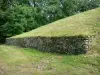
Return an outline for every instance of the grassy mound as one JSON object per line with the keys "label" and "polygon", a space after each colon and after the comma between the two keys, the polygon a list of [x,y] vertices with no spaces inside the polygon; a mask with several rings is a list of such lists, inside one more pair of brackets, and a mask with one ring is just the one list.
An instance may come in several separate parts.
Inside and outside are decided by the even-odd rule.
{"label": "grassy mound", "polygon": [[[70,37],[75,36],[73,37],[78,36],[86,36],[95,35],[95,39],[94,37],[91,44],[91,50],[89,46],[89,50],[94,51],[95,51],[95,50],[99,52],[100,50],[100,8],[95,8],[97,9],[93,9],[79,14],[63,19],[52,23],[48,25],[43,26],[29,32],[24,33],[7,39],[10,40],[10,39],[16,41],[14,40],[19,39],[21,38],[22,40],[22,37],[24,41],[26,40],[24,38],[28,38],[29,37],[33,38],[34,36],[34,38],[37,37]],[[40,40],[37,45],[38,46],[35,46],[36,44],[33,46],[33,44],[34,40],[31,45],[33,49],[34,48],[41,50],[43,49],[41,48],[46,49],[44,48],[43,47],[44,43],[42,43],[41,42],[40,38],[38,39]],[[17,40],[18,41],[10,44],[12,44],[19,45],[18,42],[22,42],[19,44],[23,43],[21,44],[24,44],[24,45],[21,46],[24,46],[25,45],[25,48],[27,44],[24,43],[19,40]],[[27,42],[29,46],[27,47],[30,47],[29,40],[27,41],[29,42],[26,41]],[[59,48],[60,46],[58,47],[58,45],[54,46],[56,47],[56,49]],[[72,48],[71,46],[73,52],[73,49],[76,50],[75,48],[77,47]],[[45,48],[48,50],[49,50],[49,48]],[[37,47],[39,46],[42,48]],[[61,50],[59,51],[62,51],[62,47]],[[78,42],[77,40],[76,44]],[[66,51],[68,48],[66,49],[65,47]],[[79,50],[79,48],[76,49]],[[36,39],[35,41],[37,42]],[[52,40],[47,40],[50,41]],[[47,42],[46,44],[48,45]],[[62,45],[64,44],[63,42]],[[43,40],[41,41],[43,42]],[[40,42],[40,46],[39,44]],[[49,45],[51,46],[51,44]],[[53,47],[49,47],[51,48]],[[71,50],[70,48],[69,50]],[[53,50],[55,51],[57,50],[55,50]]]}
{"label": "grassy mound", "polygon": [[71,55],[64,55],[58,54],[46,53],[40,52],[37,50],[26,48],[20,48],[12,46],[0,45],[0,75],[67,75],[65,74],[72,75],[100,75],[100,54],[94,53],[94,54],[78,55],[77,56],[73,55],[69,56]]}
{"label": "grassy mound", "polygon": [[100,32],[100,8],[98,8],[96,9],[90,10],[79,14],[77,15],[76,15],[63,19],[60,20],[52,23],[48,25],[43,26],[29,32],[23,33],[23,34],[12,37],[10,38],[17,38],[28,37],[43,36],[49,37],[60,36],[69,36],[84,35],[94,35],[97,33],[95,32]]}

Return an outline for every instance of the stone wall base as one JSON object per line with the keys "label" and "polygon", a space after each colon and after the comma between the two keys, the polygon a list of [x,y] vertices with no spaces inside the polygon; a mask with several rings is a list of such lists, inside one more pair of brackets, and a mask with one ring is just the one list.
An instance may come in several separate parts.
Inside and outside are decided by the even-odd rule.
{"label": "stone wall base", "polygon": [[85,53],[89,50],[91,41],[92,41],[91,38],[92,37],[84,36],[72,36],[70,37],[33,37],[19,38],[10,38],[6,39],[6,44],[8,45],[12,45],[28,48],[33,48],[41,51],[48,52],[56,52],[60,53],[73,54],[81,54]]}

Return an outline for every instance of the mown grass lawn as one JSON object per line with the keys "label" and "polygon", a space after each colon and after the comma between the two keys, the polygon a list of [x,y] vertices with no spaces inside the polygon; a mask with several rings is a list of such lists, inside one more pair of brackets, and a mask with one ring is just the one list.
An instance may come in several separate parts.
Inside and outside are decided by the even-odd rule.
{"label": "mown grass lawn", "polygon": [[100,54],[98,54],[95,50],[93,53],[89,53],[84,55],[64,55],[52,53],[46,53],[40,52],[36,50],[27,48],[21,48],[13,46],[1,45],[0,46],[0,75],[100,75]]}

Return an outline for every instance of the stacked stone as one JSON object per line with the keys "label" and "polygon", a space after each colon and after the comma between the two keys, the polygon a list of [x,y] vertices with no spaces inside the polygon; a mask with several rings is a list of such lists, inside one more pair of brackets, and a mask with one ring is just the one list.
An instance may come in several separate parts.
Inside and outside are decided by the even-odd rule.
{"label": "stacked stone", "polygon": [[23,47],[29,48],[33,48],[41,51],[50,52],[67,53],[65,54],[80,54],[85,53],[89,50],[91,41],[92,41],[92,38],[89,36],[72,36],[68,37],[33,37],[19,38],[9,38],[6,40],[6,44],[9,45],[13,45]]}

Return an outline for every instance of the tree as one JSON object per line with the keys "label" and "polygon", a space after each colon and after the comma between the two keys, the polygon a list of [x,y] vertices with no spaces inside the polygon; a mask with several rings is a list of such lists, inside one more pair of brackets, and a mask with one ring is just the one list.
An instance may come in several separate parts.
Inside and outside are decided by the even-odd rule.
{"label": "tree", "polygon": [[36,10],[31,7],[20,5],[18,6],[15,7],[15,8],[8,10],[7,15],[8,15],[7,19],[8,17],[8,20],[4,26],[6,27],[6,31],[8,35],[9,34],[11,36],[25,32],[26,32],[35,28],[38,27],[38,24],[35,19],[35,13],[36,15],[35,11]]}

